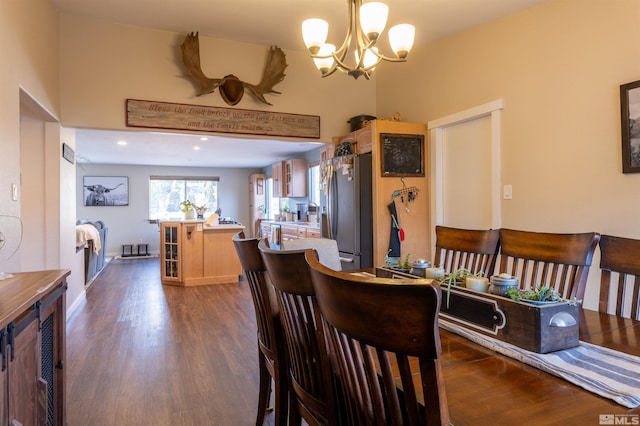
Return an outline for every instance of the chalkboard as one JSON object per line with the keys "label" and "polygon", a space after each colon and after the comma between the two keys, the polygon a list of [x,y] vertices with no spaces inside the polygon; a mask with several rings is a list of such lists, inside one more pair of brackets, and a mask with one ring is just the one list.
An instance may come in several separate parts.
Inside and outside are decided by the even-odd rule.
{"label": "chalkboard", "polygon": [[424,177],[424,135],[392,134],[384,134],[380,134],[381,172],[383,177],[402,177],[409,176]]}

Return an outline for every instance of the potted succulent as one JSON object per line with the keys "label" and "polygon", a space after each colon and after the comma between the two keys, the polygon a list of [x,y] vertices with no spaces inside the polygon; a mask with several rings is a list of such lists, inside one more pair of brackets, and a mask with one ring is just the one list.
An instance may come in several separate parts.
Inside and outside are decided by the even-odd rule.
{"label": "potted succulent", "polygon": [[185,219],[194,219],[196,213],[194,209],[194,204],[188,199],[181,202],[180,201],[181,210],[184,214]]}
{"label": "potted succulent", "polygon": [[543,285],[543,286],[531,288],[526,290],[522,290],[517,288],[509,288],[507,292],[508,296],[513,300],[520,302],[520,301],[537,305],[567,302],[574,304],[580,304],[582,301],[578,299],[567,299],[562,297],[555,289],[547,287]]}

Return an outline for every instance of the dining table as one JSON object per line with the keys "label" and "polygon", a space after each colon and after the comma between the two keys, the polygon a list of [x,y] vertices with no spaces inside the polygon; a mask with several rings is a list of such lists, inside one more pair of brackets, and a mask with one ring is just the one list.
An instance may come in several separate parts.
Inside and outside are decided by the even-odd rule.
{"label": "dining table", "polygon": [[[441,361],[451,421],[454,426],[512,425],[636,425],[640,424],[640,407],[631,409],[584,389],[565,380],[515,359],[501,354],[441,327],[440,336],[442,350]],[[640,357],[640,321],[580,308],[579,313],[579,340]]]}

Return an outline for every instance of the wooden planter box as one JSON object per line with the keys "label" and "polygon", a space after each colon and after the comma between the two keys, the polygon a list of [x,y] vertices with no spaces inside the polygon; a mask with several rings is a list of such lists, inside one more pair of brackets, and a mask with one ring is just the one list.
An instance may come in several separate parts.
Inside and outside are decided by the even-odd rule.
{"label": "wooden planter box", "polygon": [[[517,302],[509,298],[475,291],[460,287],[452,287],[447,307],[447,287],[443,284],[440,317],[458,325],[503,341],[533,352],[546,353],[578,346],[578,306],[574,304],[562,303],[539,305],[523,302]],[[384,268],[377,268],[376,276],[391,278],[417,278],[409,274],[404,274]]]}

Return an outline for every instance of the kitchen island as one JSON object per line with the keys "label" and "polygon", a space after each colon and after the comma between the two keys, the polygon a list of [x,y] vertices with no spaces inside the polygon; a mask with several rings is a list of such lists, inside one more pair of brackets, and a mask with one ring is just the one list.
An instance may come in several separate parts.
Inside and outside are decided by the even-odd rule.
{"label": "kitchen island", "polygon": [[243,271],[233,244],[232,237],[237,233],[244,230],[244,226],[239,224],[222,224],[208,227],[203,220],[180,220],[162,222],[160,226],[161,268],[162,284],[184,286],[193,286],[219,284],[237,282]]}

